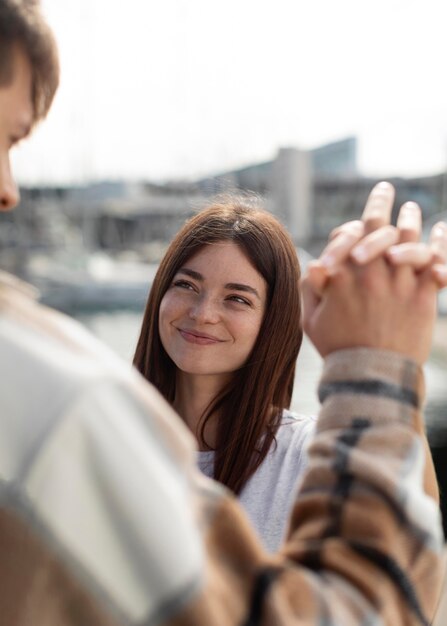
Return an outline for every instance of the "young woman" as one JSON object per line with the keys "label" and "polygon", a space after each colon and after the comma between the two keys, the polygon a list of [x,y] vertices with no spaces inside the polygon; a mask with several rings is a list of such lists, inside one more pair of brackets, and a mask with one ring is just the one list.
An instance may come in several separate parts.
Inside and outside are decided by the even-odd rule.
{"label": "young woman", "polygon": [[299,285],[300,269],[294,246],[284,227],[270,214],[254,206],[246,199],[234,198],[225,202],[217,202],[188,221],[174,239],[158,269],[147,304],[134,362],[142,374],[157,387],[185,421],[197,438],[199,446],[199,465],[204,473],[217,479],[237,494],[267,547],[274,551],[281,542],[299,478],[304,468],[306,443],[313,431],[314,419],[295,415],[288,411],[292,395],[296,361],[302,339],[301,306]]}
{"label": "young woman", "polygon": [[[198,439],[198,463],[203,472],[221,482],[236,493],[268,550],[276,550],[282,541],[298,484],[306,462],[306,446],[314,428],[314,419],[293,414],[289,410],[294,383],[295,365],[302,340],[300,270],[295,248],[284,227],[270,214],[258,208],[245,198],[233,197],[224,202],[217,202],[188,221],[172,242],[156,274],[146,308],[134,362],[142,374],[155,385],[185,421]],[[438,498],[435,474],[426,439],[424,441],[427,452],[426,491]],[[418,429],[424,438],[424,424],[418,424]],[[377,248],[377,237],[368,244]]]}

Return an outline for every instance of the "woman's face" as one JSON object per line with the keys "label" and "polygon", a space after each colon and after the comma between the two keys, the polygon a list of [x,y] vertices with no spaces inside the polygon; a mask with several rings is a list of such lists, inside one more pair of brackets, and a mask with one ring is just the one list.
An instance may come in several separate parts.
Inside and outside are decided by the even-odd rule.
{"label": "woman's face", "polygon": [[190,375],[222,376],[222,383],[235,371],[245,363],[256,341],[266,308],[267,284],[236,243],[225,241],[204,246],[179,269],[161,302],[159,316],[159,332],[164,349],[180,371]]}

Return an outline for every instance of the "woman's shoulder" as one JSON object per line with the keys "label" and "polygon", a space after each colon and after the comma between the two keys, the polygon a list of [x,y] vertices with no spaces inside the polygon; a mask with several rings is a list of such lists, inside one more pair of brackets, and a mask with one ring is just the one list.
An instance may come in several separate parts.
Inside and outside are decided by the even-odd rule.
{"label": "woman's shoulder", "polygon": [[277,432],[275,437],[278,443],[283,443],[287,445],[295,444],[301,447],[309,438],[313,436],[315,429],[317,417],[313,415],[305,415],[294,412],[284,408]]}
{"label": "woman's shoulder", "polygon": [[287,426],[293,429],[296,429],[310,427],[314,427],[316,423],[317,419],[317,415],[306,415],[295,412],[288,409],[283,409],[280,422],[280,427]]}

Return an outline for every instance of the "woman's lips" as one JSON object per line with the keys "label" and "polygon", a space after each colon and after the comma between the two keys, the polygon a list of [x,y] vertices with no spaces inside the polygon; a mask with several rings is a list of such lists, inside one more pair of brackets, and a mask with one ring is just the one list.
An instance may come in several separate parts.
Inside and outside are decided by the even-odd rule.
{"label": "woman's lips", "polygon": [[218,343],[223,341],[217,338],[206,334],[202,334],[194,331],[194,332],[188,330],[182,329],[178,329],[182,337],[186,341],[190,343],[201,345],[209,345]]}

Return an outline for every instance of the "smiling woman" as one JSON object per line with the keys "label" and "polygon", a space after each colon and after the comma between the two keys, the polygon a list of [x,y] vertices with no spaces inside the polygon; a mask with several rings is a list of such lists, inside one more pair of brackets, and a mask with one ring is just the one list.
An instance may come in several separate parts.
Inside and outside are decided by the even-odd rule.
{"label": "smiling woman", "polygon": [[[198,252],[176,273],[172,285],[163,297],[160,308],[160,336],[164,348],[177,367],[177,385],[184,386],[184,378],[206,376],[208,386],[213,383],[217,393],[226,384],[233,373],[245,364],[258,336],[265,310],[267,284],[238,245],[232,242],[221,242],[204,248]],[[185,417],[186,405],[182,412]]]}
{"label": "smiling woman", "polygon": [[301,309],[299,284],[300,270],[295,248],[286,230],[272,215],[258,207],[254,197],[230,197],[216,202],[192,218],[175,237],[159,267],[149,297],[134,361],[141,373],[154,384],[185,421],[198,439],[198,463],[203,472],[218,480],[237,493],[268,549],[276,549],[282,539],[299,478],[305,466],[305,445],[313,430],[313,420],[289,412],[294,380],[295,365],[302,339]]}

